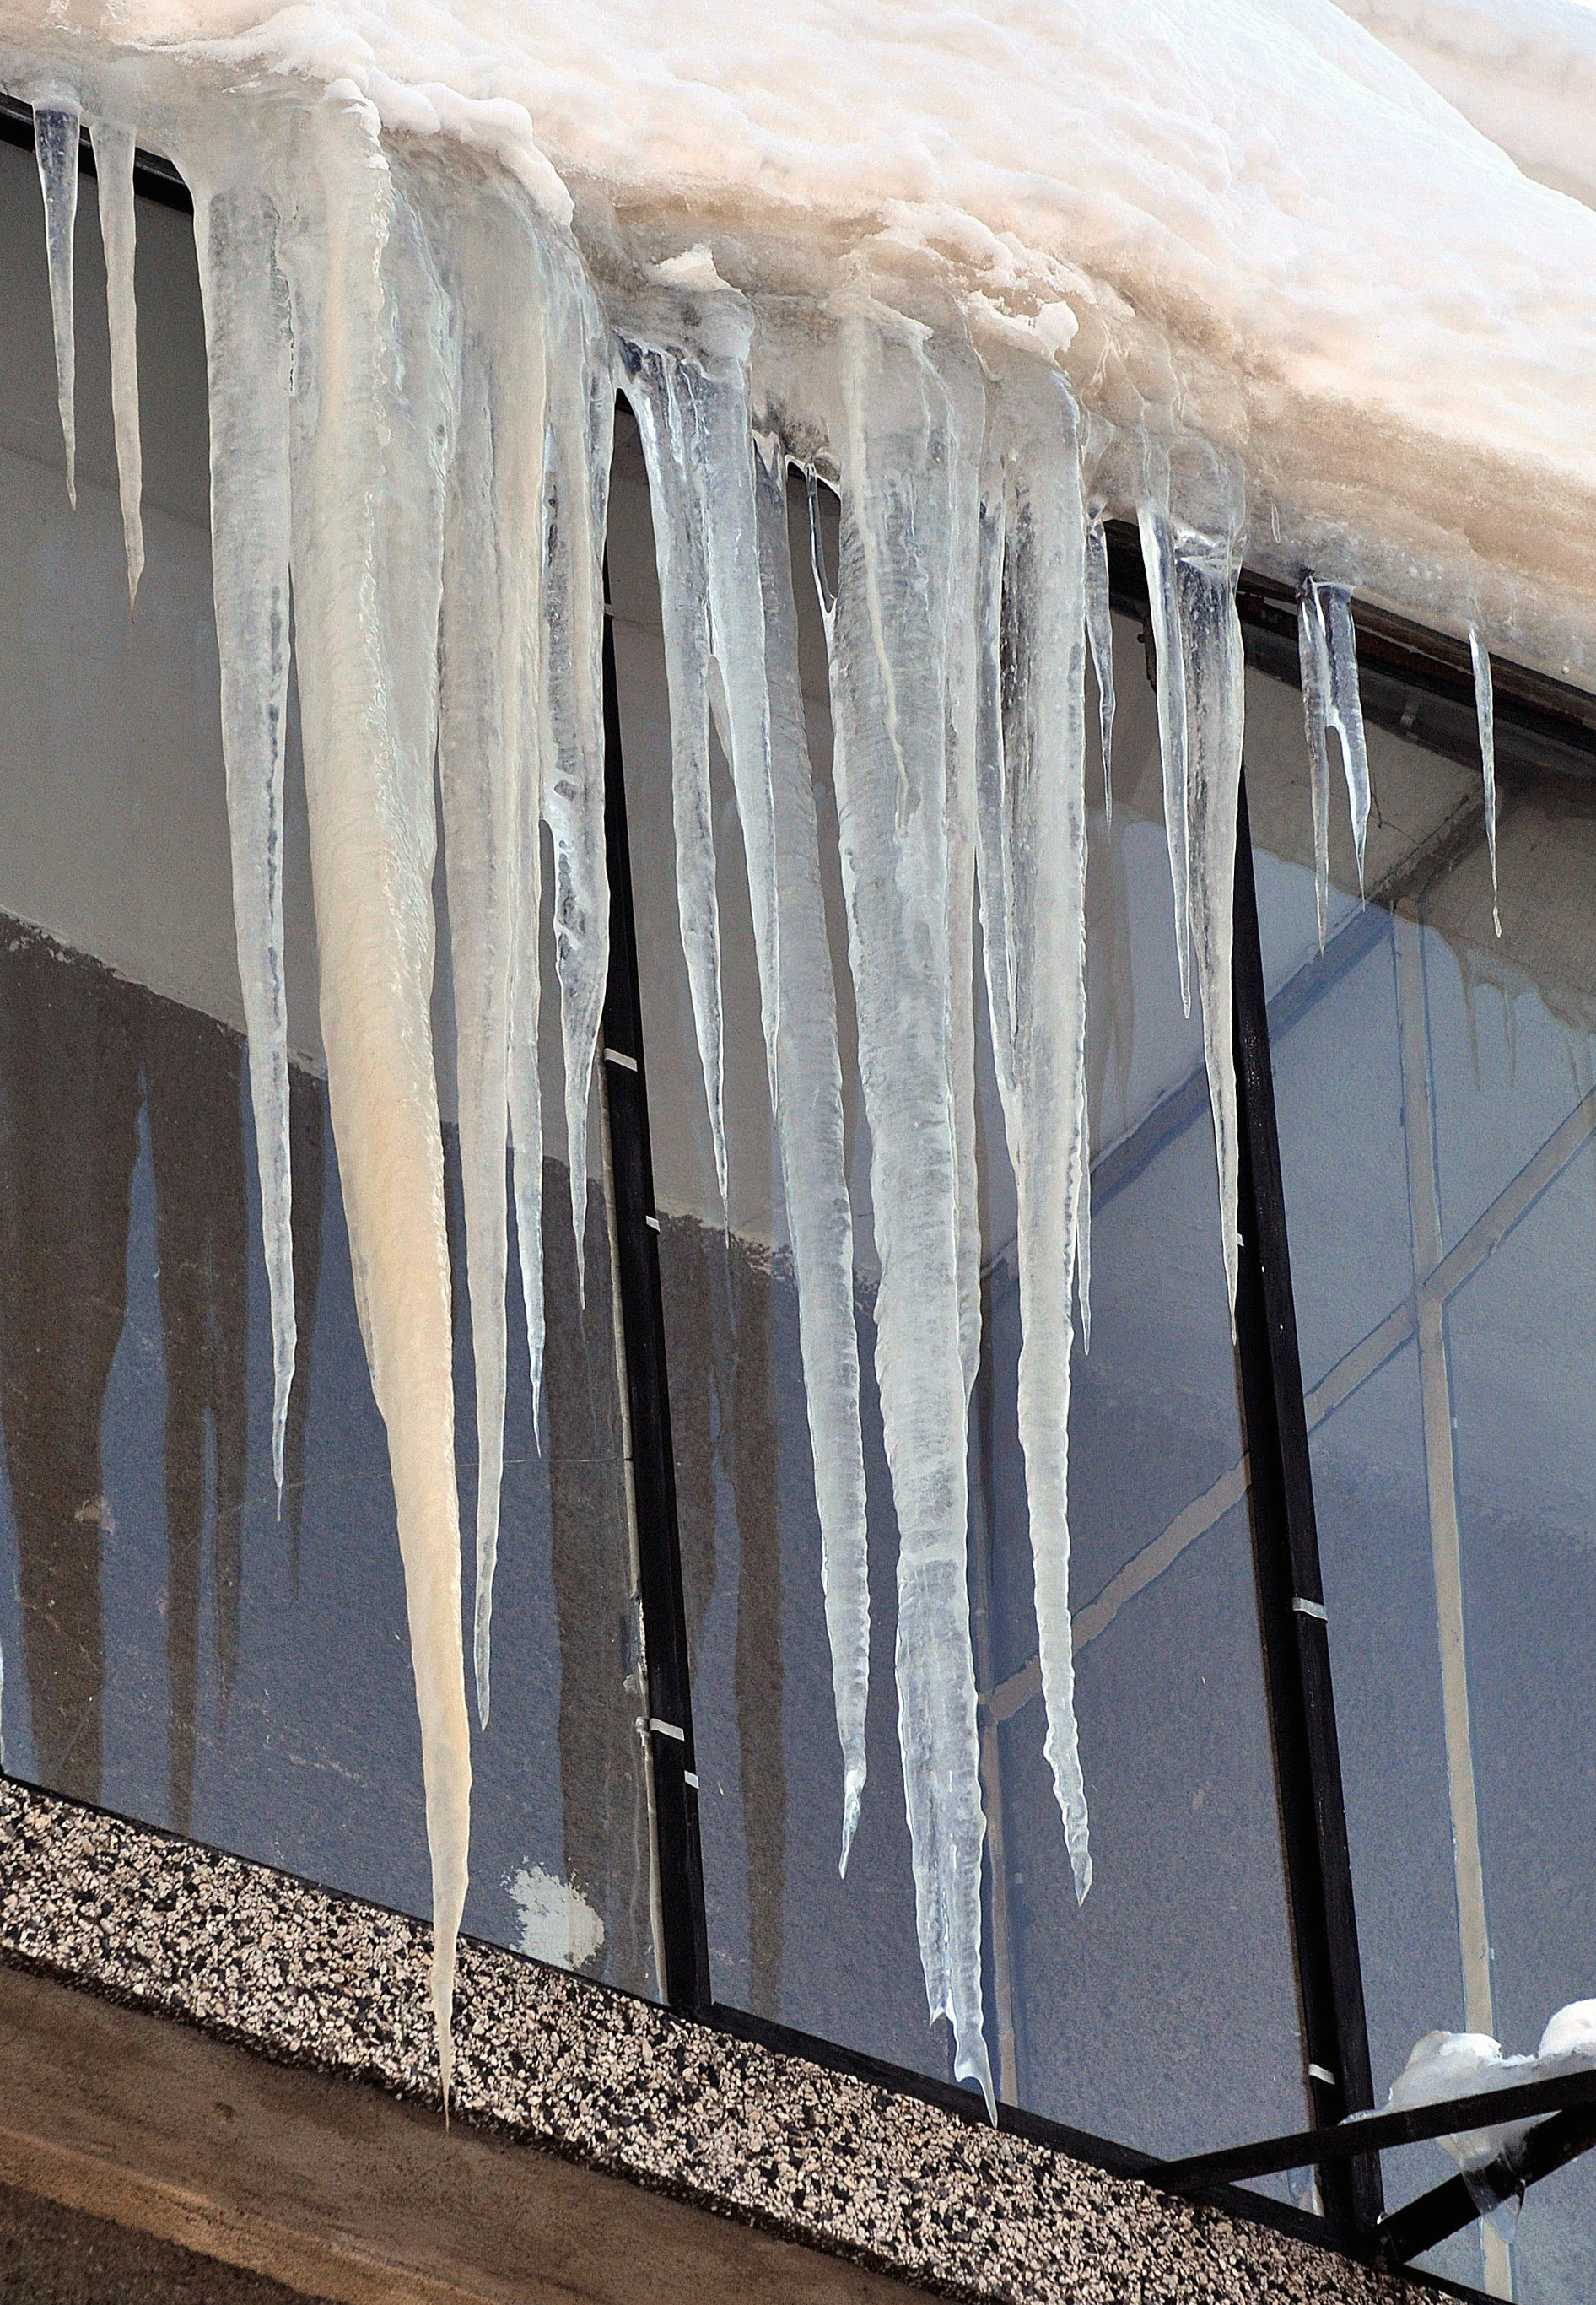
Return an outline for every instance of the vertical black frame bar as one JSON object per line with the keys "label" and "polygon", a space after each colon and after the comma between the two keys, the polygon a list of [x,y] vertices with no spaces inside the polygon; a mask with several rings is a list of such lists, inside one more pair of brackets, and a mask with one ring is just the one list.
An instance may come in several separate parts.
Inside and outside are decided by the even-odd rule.
{"label": "vertical black frame bar", "polygon": [[705,2014],[711,2000],[687,1637],[674,1475],[657,1216],[655,1212],[618,693],[607,570],[603,648],[606,845],[610,897],[610,958],[601,1029],[632,1456],[649,1706],[662,1936],[662,1984],[669,2007],[685,2015]]}
{"label": "vertical black frame bar", "polygon": [[[1237,1351],[1250,1470],[1250,1509],[1257,1595],[1314,2125],[1327,2127],[1374,2100],[1292,1281],[1244,777],[1238,815],[1233,977],[1235,1059],[1240,1110],[1240,1268],[1236,1314]],[[1320,2165],[1320,2181],[1327,2217],[1349,2238],[1367,2236],[1380,2218],[1384,2199],[1378,2155]]]}

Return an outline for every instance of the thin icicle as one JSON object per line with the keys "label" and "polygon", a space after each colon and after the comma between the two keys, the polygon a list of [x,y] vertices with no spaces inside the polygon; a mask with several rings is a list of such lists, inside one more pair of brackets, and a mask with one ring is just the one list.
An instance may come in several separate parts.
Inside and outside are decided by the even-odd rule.
{"label": "thin icicle", "polygon": [[1242,512],[1240,474],[1220,466],[1216,504],[1201,527],[1183,526],[1176,547],[1191,779],[1193,843],[1193,935],[1216,1146],[1224,1263],[1234,1323],[1239,1257],[1238,1194],[1239,1124],[1234,1058],[1232,987],[1234,891],[1244,710],[1244,655],[1235,598]]}
{"label": "thin icicle", "polygon": [[1149,448],[1138,518],[1156,657],[1157,701],[1166,832],[1173,892],[1176,946],[1183,1012],[1191,1014],[1191,895],[1188,743],[1175,550],[1168,508],[1169,473],[1167,454]]}
{"label": "thin icicle", "polygon": [[330,93],[306,123],[304,146],[291,157],[299,227],[283,244],[294,290],[293,556],[299,675],[328,1084],[354,1270],[376,1397],[387,1430],[420,1718],[433,1896],[432,1995],[446,2103],[450,2081],[455,1943],[467,1886],[471,1765],[462,1641],[459,1516],[454,1456],[451,1294],[440,1127],[429,1022],[435,937],[430,887],[436,850],[433,790],[445,475],[454,423],[446,309],[368,105]]}
{"label": "thin icicle", "polygon": [[1310,785],[1314,847],[1317,927],[1320,951],[1324,951],[1328,921],[1329,780],[1328,724],[1329,674],[1328,649],[1320,602],[1312,577],[1303,576],[1298,597],[1298,654],[1310,769]]}
{"label": "thin icicle", "polygon": [[89,125],[98,179],[99,218],[106,266],[112,398],[131,614],[134,608],[145,558],[141,512],[141,449],[139,398],[135,278],[136,220],[133,180],[135,137],[132,127],[96,121]]}
{"label": "thin icicle", "polygon": [[[720,1204],[726,1212],[728,1185],[723,1100],[723,1024],[720,942],[710,771],[710,731],[729,680],[737,678],[736,643],[758,645],[752,662],[763,688],[763,632],[721,634],[714,628],[719,601],[709,565],[720,491],[733,489],[738,499],[732,527],[746,497],[744,553],[753,554],[751,477],[744,489],[742,464],[750,459],[745,387],[708,375],[671,344],[641,344],[623,336],[621,345],[625,391],[638,421],[649,481],[661,602],[672,752],[672,789],[679,931],[687,971]],[[739,729],[743,744],[760,749],[768,782],[768,712],[760,706],[754,727]],[[768,854],[748,845],[751,880],[768,867]],[[757,576],[751,584],[727,605],[759,608]],[[774,996],[774,983],[761,988],[767,1012]],[[723,750],[731,753],[732,730],[722,727]]]}
{"label": "thin icicle", "polygon": [[[983,480],[984,525],[989,554],[981,591],[986,636],[979,814],[983,937],[995,1063],[1016,1193],[1023,1335],[1016,1410],[1023,1455],[1049,1761],[1079,1899],[1091,1884],[1088,1814],[1074,1713],[1067,1497],[1072,1316],[1086,1157],[1084,666],[1087,568],[1074,401],[1056,373],[1017,369],[991,385]],[[991,648],[992,540],[1001,536],[1002,649]]]}
{"label": "thin icicle", "polygon": [[554,862],[553,914],[564,1052],[565,1128],[579,1295],[584,1300],[588,1108],[608,966],[609,904],[605,851],[602,565],[613,435],[614,392],[609,333],[575,251],[549,246],[544,253],[544,296],[548,341],[544,509],[542,693],[539,717],[544,761],[544,820],[550,831]]}
{"label": "thin icicle", "polygon": [[980,1368],[982,1316],[981,1280],[981,1238],[977,1155],[975,1008],[974,980],[980,693],[983,652],[972,608],[977,601],[983,543],[980,478],[986,413],[982,370],[967,345],[947,336],[931,338],[926,352],[948,403],[947,454],[952,464],[947,560],[941,597],[943,629],[938,649],[944,684],[947,908],[947,999],[949,1098],[955,1135],[960,1342],[967,1409]]}
{"label": "thin icicle", "polygon": [[1498,880],[1497,809],[1494,741],[1494,692],[1490,654],[1476,628],[1471,624],[1469,634],[1481,761],[1486,827],[1491,880],[1493,931],[1499,940],[1501,934]]}
{"label": "thin icicle", "polygon": [[[517,196],[478,201],[441,254],[463,312],[460,416],[446,513],[439,668],[439,787],[444,812],[456,1039],[461,1152],[476,1399],[478,1467],[473,1663],[480,1722],[489,1722],[491,1615],[500,1517],[506,1394],[508,1222],[505,1165],[514,1067],[522,1139],[526,1069],[535,1085],[538,934],[537,891],[522,892],[522,872],[538,872],[539,758],[534,700],[543,442],[544,351],[534,223]],[[542,1316],[539,1239],[533,1249],[526,1304],[535,1400],[539,1374]],[[518,1143],[527,1229],[540,1222],[541,1147]]]}
{"label": "thin icicle", "polygon": [[76,508],[74,249],[79,181],[81,111],[75,98],[55,94],[34,106],[36,155],[45,208],[46,243],[57,378],[60,421],[64,442],[69,500]]}
{"label": "thin icicle", "polygon": [[212,189],[197,165],[190,169],[208,354],[213,577],[236,946],[245,1022],[273,1340],[274,1399],[271,1454],[281,1515],[287,1422],[296,1348],[291,1213],[290,1101],[284,923],[284,774],[290,651],[289,327],[286,284],[277,264],[278,216],[270,196],[249,183]]}
{"label": "thin icicle", "polygon": [[897,1671],[900,1739],[916,1892],[918,1932],[930,2013],[953,2024],[955,2072],[994,2099],[982,2020],[981,1890],[984,1836],[967,1579],[966,1391],[963,1352],[958,1134],[950,1091],[947,692],[939,643],[947,631],[948,569],[963,519],[955,491],[976,483],[976,443],[957,438],[954,406],[926,352],[924,329],[861,299],[841,326],[840,578],[829,629],[835,782],[881,1274],[877,1301],[877,1362],[886,1444],[899,1528]]}
{"label": "thin icicle", "polygon": [[781,962],[774,1084],[787,1224],[797,1283],[801,1347],[822,1545],[822,1578],[833,1675],[834,1704],[844,1764],[844,1799],[839,1873],[845,1873],[865,1783],[870,1623],[865,1481],[861,1435],[853,1243],[835,991],[820,874],[818,829],[799,669],[786,508],[786,458],[777,440],[763,435],[757,443],[757,517],[770,720],[771,831]]}
{"label": "thin icicle", "polygon": [[1371,802],[1371,780],[1360,696],[1355,631],[1351,612],[1351,594],[1347,588],[1311,580],[1324,652],[1323,685],[1326,724],[1339,738],[1355,853],[1360,894],[1363,892],[1366,834]]}
{"label": "thin icicle", "polygon": [[1098,692],[1106,831],[1112,829],[1112,765],[1115,691],[1109,576],[1104,515],[1100,508],[1092,508],[1086,528],[1085,591],[1086,626],[1095,681]]}

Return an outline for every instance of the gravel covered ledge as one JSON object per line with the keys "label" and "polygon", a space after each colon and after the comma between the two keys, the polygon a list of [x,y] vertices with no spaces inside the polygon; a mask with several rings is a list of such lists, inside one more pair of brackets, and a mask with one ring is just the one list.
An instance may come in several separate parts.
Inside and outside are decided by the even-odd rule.
{"label": "gravel covered ledge", "polygon": [[[1378,2275],[1272,2230],[1182,2202],[909,2097],[720,2035],[603,1988],[492,1948],[463,1946],[456,2007],[456,2114],[532,2146],[955,2297],[1038,2305],[1194,2305],[1401,2301],[1433,2292]],[[197,2025],[277,2061],[366,2080],[402,2097],[436,2102],[435,2062],[426,1987],[427,1932],[419,1925],[282,1875],[0,1782],[0,1959]]]}

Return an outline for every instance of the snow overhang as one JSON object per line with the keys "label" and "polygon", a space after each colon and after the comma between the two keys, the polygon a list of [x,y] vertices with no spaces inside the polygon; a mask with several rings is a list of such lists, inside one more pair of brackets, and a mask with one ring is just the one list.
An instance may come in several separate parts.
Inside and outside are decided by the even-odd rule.
{"label": "snow overhang", "polygon": [[[1047,318],[1048,338],[1087,408],[1167,437],[1192,430],[1240,449],[1249,479],[1251,561],[1289,577],[1306,563],[1451,632],[1479,621],[1500,650],[1587,685],[1596,683],[1591,538],[1596,524],[1596,219],[1575,199],[1530,178],[1399,57],[1327,0],[1236,0],[1199,12],[1133,0],[1113,10],[1006,0],[933,18],[896,0],[804,1],[756,20],[718,0],[606,0],[576,12],[538,0],[394,0],[381,7],[330,0],[274,11],[245,0],[134,0],[45,8],[8,0],[0,15],[13,83],[60,55],[139,69],[147,141],[162,103],[183,103],[205,83],[352,83],[373,101],[393,137],[447,139],[507,164],[557,219],[568,199],[589,263],[612,276],[705,243],[734,285],[829,296],[848,264],[922,316]],[[1561,100],[1576,121],[1592,66],[1568,44]],[[1392,30],[1395,0],[1357,0],[1380,30]],[[1431,36],[1436,11],[1413,9],[1409,50]],[[1580,16],[1543,5],[1525,17],[1528,50],[1541,18]]]}

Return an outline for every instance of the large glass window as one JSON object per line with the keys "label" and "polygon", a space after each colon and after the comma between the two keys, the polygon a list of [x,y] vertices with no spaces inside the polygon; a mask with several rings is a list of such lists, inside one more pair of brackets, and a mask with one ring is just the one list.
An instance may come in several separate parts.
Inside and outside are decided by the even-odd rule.
{"label": "large glass window", "polygon": [[[1592,937],[1596,783],[1588,766],[1505,732],[1498,770],[1499,936],[1496,931],[1481,776],[1466,695],[1450,709],[1366,664],[1374,802],[1362,906],[1344,809],[1337,808],[1327,941],[1319,952],[1305,749],[1295,691],[1255,676],[1248,693],[1248,773],[1286,1195],[1375,2081],[1381,2097],[1420,2036],[1435,2026],[1497,2035],[1508,2051],[1532,2051],[1552,2012],[1590,1994],[1596,1974],[1596,1663],[1587,1635],[1596,1601],[1596,1451],[1591,1411],[1596,1360],[1596,941]],[[1488,2234],[1484,2269],[1495,2290],[1551,2304],[1596,2286],[1596,2170],[1587,2159],[1529,2193],[1512,2253]],[[1415,2148],[1386,2165],[1393,2202],[1437,2182],[1447,2166],[1434,2148]],[[1437,2269],[1479,2281],[1481,2241],[1465,2233],[1437,2253]],[[1422,710],[1432,741],[1405,736]]]}

